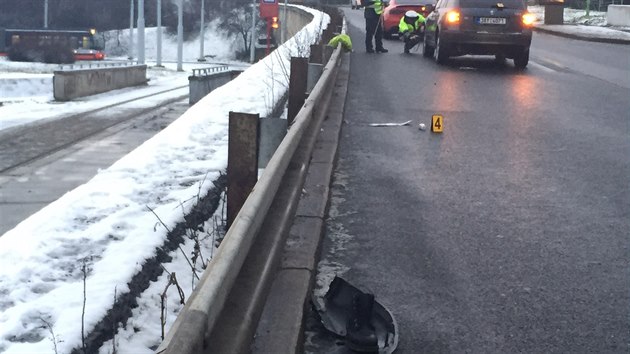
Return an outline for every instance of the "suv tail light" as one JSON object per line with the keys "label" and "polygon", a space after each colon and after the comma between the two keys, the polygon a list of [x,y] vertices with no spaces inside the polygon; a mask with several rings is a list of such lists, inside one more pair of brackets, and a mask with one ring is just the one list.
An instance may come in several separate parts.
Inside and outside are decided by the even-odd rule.
{"label": "suv tail light", "polygon": [[446,22],[449,24],[459,24],[460,20],[460,13],[457,11],[449,11],[446,15]]}
{"label": "suv tail light", "polygon": [[536,16],[532,13],[527,12],[522,15],[522,21],[523,25],[528,26],[532,26],[536,20]]}

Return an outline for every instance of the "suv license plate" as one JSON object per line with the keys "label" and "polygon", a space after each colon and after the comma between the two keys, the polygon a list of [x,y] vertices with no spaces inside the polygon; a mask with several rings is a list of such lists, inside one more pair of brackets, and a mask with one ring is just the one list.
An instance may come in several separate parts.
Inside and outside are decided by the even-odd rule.
{"label": "suv license plate", "polygon": [[490,17],[481,17],[479,18],[478,19],[478,23],[481,24],[493,24],[502,25],[506,24],[506,18]]}

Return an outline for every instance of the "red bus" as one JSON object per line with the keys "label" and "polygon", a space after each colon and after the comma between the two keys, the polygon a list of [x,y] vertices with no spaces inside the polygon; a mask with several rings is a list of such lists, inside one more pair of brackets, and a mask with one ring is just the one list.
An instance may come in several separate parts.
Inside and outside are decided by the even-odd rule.
{"label": "red bus", "polygon": [[50,57],[49,51],[65,51],[72,54],[72,58],[62,58],[68,60],[103,60],[105,56],[101,47],[96,44],[95,36],[96,32],[94,29],[86,30],[61,30],[39,29],[4,29],[0,28],[0,56],[11,56],[12,50],[23,61],[48,61],[46,57]]}

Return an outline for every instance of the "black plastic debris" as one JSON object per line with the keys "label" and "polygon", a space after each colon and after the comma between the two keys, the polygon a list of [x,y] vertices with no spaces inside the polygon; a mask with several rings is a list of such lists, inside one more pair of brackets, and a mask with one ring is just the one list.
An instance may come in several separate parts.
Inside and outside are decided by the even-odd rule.
{"label": "black plastic debris", "polygon": [[398,342],[398,331],[397,324],[390,311],[375,300],[373,294],[363,292],[340,277],[335,277],[330,284],[328,292],[322,297],[314,297],[313,301],[315,308],[319,314],[323,325],[328,331],[345,338],[346,347],[355,352],[364,352],[384,354],[392,353],[396,349]]}

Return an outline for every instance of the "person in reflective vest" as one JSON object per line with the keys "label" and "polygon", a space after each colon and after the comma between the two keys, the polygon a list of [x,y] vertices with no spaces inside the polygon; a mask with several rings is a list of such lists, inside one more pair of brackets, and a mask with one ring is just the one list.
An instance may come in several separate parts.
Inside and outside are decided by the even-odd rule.
{"label": "person in reflective vest", "polygon": [[[367,53],[374,53],[374,50],[378,53],[386,53],[389,51],[383,47],[383,24],[382,15],[384,8],[387,5],[385,0],[365,0],[361,2],[365,6],[364,15],[366,26],[366,36],[365,40],[366,50]],[[375,50],[373,46],[373,40],[375,45]]]}
{"label": "person in reflective vest", "polygon": [[423,39],[424,35],[424,24],[426,20],[423,16],[415,11],[411,10],[406,12],[404,16],[401,19],[398,27],[399,29],[400,37],[399,38],[404,41],[404,53],[409,54],[410,49],[416,45]]}

